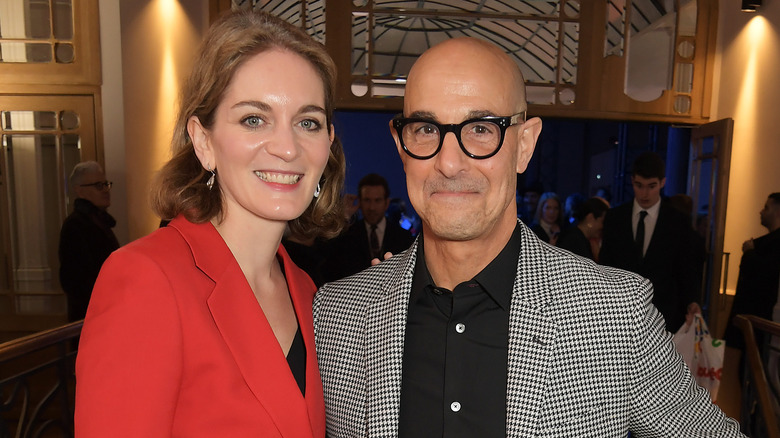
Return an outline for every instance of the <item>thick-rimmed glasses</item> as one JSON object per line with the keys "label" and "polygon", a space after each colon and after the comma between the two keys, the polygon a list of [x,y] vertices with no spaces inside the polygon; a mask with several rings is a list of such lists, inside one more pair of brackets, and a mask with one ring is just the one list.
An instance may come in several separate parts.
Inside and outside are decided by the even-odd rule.
{"label": "thick-rimmed glasses", "polygon": [[445,135],[450,131],[455,135],[462,150],[466,155],[474,159],[487,159],[496,154],[501,148],[507,127],[516,125],[525,121],[525,111],[506,117],[492,116],[470,119],[458,124],[441,124],[431,120],[422,118],[410,118],[396,117],[392,122],[393,126],[397,133],[403,150],[413,158],[422,160],[429,159],[436,155],[441,149]]}
{"label": "thick-rimmed glasses", "polygon": [[99,181],[101,182],[97,182],[88,184],[80,184],[81,187],[94,187],[99,190],[111,189],[113,182],[109,181]]}

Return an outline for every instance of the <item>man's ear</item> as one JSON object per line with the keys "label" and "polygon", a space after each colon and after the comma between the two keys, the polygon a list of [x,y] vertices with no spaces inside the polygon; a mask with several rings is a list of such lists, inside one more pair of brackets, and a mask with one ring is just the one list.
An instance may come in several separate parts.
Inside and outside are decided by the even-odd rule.
{"label": "man's ear", "polygon": [[664,188],[666,180],[666,178],[665,177],[660,180],[660,187],[658,188],[662,189]]}
{"label": "man's ear", "polygon": [[209,133],[207,129],[203,127],[197,116],[192,116],[188,119],[187,126],[187,131],[193,145],[196,155],[204,168],[216,169],[217,165],[214,161],[214,156],[209,137]]}
{"label": "man's ear", "polygon": [[522,174],[525,171],[534,151],[536,143],[540,134],[542,127],[542,121],[537,116],[528,120],[518,128],[522,131],[518,134],[517,141],[517,166],[516,170],[518,174]]}

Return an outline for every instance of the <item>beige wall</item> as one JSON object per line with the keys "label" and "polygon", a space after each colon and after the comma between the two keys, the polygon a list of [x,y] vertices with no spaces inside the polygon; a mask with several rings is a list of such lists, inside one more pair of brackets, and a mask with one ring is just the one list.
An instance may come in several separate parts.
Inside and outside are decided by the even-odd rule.
{"label": "beige wall", "polygon": [[[117,1],[101,0],[101,26],[104,66],[103,111],[104,117],[106,166],[111,178],[118,183],[112,202],[111,211],[125,229],[118,233],[123,244],[146,235],[158,227],[159,221],[149,207],[149,185],[156,171],[167,158],[180,85],[191,69],[194,54],[200,42],[207,23],[208,0],[151,0]],[[113,51],[113,56],[105,56],[108,50]]]}
{"label": "beige wall", "polygon": [[768,0],[756,15],[740,12],[740,1],[720,1],[717,59],[712,113],[714,119],[730,117],[734,119],[734,131],[726,224],[725,251],[731,253],[728,288],[734,290],[737,279],[742,241],[765,234],[767,230],[760,226],[758,213],[763,206],[768,194],[780,191],[780,120],[777,113],[780,102],[780,88],[777,83],[780,70],[780,38],[778,30],[780,23],[780,1]]}

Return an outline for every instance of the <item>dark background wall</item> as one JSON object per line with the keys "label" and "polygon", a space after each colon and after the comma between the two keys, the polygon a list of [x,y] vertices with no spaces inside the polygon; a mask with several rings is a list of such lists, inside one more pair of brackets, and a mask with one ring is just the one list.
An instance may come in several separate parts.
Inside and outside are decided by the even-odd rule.
{"label": "dark background wall", "polygon": [[[606,188],[612,195],[611,204],[616,205],[632,199],[630,176],[631,163],[641,153],[648,150],[658,152],[667,162],[667,186],[664,192],[667,196],[685,192],[688,168],[688,146],[690,139],[690,129],[652,123],[570,119],[544,119],[542,132],[527,171],[518,178],[518,187],[537,181],[542,183],[546,191],[555,191],[562,199],[575,192],[587,197],[594,195],[599,188]],[[413,211],[408,199],[402,163],[390,133],[389,122],[395,114],[388,112],[337,111],[334,122],[337,134],[343,142],[347,160],[346,193],[356,193],[358,181],[367,173],[379,173],[387,179],[390,185],[391,195],[404,201],[409,212]]]}

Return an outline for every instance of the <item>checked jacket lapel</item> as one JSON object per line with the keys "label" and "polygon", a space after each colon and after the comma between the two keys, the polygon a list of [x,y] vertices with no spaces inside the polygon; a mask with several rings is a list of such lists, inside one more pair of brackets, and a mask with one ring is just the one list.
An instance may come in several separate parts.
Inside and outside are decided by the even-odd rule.
{"label": "checked jacket lapel", "polygon": [[416,242],[405,255],[406,260],[402,260],[390,281],[385,285],[380,298],[368,306],[367,313],[366,341],[367,411],[367,436],[398,436],[398,428],[402,375],[402,364],[407,312],[416,257]]}
{"label": "checked jacket lapel", "polygon": [[546,274],[546,263],[540,243],[526,226],[522,225],[521,245],[516,279],[513,292],[510,314],[510,321],[507,396],[507,437],[535,436],[538,427],[546,390],[549,380],[550,362],[553,356],[557,333],[557,323],[546,315],[545,308],[550,299],[550,287]]}

